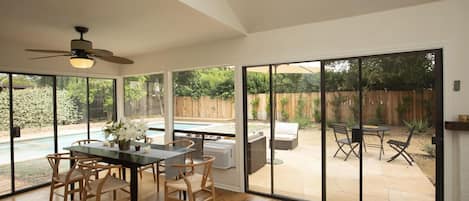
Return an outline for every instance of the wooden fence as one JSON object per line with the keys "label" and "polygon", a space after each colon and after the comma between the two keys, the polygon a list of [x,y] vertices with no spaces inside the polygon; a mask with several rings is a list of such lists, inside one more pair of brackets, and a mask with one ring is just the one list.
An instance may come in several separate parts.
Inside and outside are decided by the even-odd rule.
{"label": "wooden fence", "polygon": [[[368,123],[380,121],[385,124],[392,125],[400,125],[403,119],[407,121],[414,120],[431,120],[433,109],[433,95],[432,91],[428,90],[422,92],[412,91],[383,91],[368,91],[363,93],[363,119],[365,123]],[[234,119],[235,111],[233,100],[225,100],[218,98],[202,97],[198,99],[193,99],[190,97],[175,97],[175,118],[223,120]],[[314,110],[320,111],[320,104],[315,106],[314,101],[320,98],[320,93],[316,92],[311,93],[281,93],[276,95],[276,115],[279,120],[283,118],[282,112],[288,114],[290,121],[294,121],[297,112],[302,112],[305,117],[312,121],[316,121],[314,117]],[[358,114],[353,111],[358,111],[358,92],[330,92],[326,93],[327,109],[327,120],[347,122],[354,119]],[[253,107],[252,102],[255,97],[259,100],[257,108],[257,119],[262,120],[268,119],[268,96],[265,94],[253,94],[248,96],[248,118],[253,119],[252,111]],[[304,104],[303,108],[298,109],[298,104],[301,98]],[[403,109],[400,116],[398,110],[399,104]],[[404,107],[404,99],[408,99],[408,106]],[[284,103],[282,106],[282,99]]]}

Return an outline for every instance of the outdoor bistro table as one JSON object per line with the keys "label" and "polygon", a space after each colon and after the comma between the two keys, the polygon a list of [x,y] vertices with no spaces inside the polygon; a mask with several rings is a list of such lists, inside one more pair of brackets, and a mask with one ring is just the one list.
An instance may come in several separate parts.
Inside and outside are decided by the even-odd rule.
{"label": "outdoor bistro table", "polygon": [[[133,145],[130,150],[124,151],[119,150],[117,146],[111,147],[103,146],[103,143],[93,143],[77,146],[65,147],[64,150],[68,150],[72,153],[78,153],[101,158],[103,162],[114,164],[121,164],[122,166],[130,169],[130,193],[131,201],[138,201],[138,167],[160,162],[164,160],[169,164],[184,163],[186,153],[193,151],[193,149],[177,146],[171,146],[151,144],[151,150],[146,153],[142,151],[136,151]],[[176,171],[172,172],[169,168],[166,173],[172,176],[177,175]],[[125,169],[124,174],[125,176]]]}
{"label": "outdoor bistro table", "polygon": [[[363,133],[363,135],[370,135],[377,136],[380,140],[380,144],[367,144],[371,147],[375,147],[380,148],[379,160],[381,160],[382,156],[383,154],[384,156],[384,145],[383,147],[384,139],[384,134],[385,132],[390,130],[390,128],[385,126],[379,126],[363,125],[362,129]],[[360,127],[358,126],[354,126],[354,129],[358,129]],[[366,146],[365,149],[366,151]]]}

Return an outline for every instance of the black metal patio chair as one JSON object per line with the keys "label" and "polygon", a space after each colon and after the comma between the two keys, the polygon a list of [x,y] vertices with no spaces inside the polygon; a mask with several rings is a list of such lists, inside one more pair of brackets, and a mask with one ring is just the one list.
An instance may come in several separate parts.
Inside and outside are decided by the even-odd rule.
{"label": "black metal patio chair", "polygon": [[[338,146],[338,148],[333,157],[336,157],[339,152],[340,151],[344,153],[346,157],[345,157],[344,161],[346,161],[349,157],[352,152],[357,157],[359,156],[355,150],[358,146],[360,144],[356,142],[352,142],[352,140],[349,134],[346,126],[342,124],[333,124],[332,126],[334,134],[335,140]],[[344,147],[349,147],[349,151],[345,151]],[[345,136],[345,138],[343,137],[339,137],[339,135]]]}
{"label": "black metal patio chair", "polygon": [[410,129],[409,128],[409,133],[406,141],[391,140],[387,141],[387,142],[391,148],[398,152],[387,161],[388,162],[390,162],[394,160],[398,157],[401,156],[412,166],[412,162],[414,162],[414,160],[412,157],[406,150],[410,145],[411,140],[414,133],[415,127],[415,126]]}

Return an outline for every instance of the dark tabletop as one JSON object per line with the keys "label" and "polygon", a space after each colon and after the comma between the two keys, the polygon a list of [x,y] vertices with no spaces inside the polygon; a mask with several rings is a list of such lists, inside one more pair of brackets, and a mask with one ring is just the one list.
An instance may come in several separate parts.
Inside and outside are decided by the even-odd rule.
{"label": "dark tabletop", "polygon": [[184,147],[159,145],[154,144],[150,145],[152,149],[152,154],[143,154],[142,152],[138,152],[134,150],[134,146],[131,146],[131,149],[128,151],[110,150],[110,147],[104,147],[101,145],[88,145],[65,147],[64,149],[69,151],[82,153],[88,155],[90,155],[117,162],[121,162],[125,164],[130,164],[142,166],[161,161],[170,158],[182,155],[193,150]]}

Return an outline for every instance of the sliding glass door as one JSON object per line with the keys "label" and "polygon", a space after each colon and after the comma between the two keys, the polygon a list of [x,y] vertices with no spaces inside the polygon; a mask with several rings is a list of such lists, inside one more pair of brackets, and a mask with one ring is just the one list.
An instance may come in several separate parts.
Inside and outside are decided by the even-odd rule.
{"label": "sliding glass door", "polygon": [[[411,200],[416,201],[443,200],[443,137],[442,50],[428,50],[393,54],[324,60],[315,65],[315,62],[280,64],[247,67],[243,67],[244,89],[246,187],[246,191],[283,199],[325,200],[338,201]],[[294,139],[288,134],[293,131],[297,131],[298,142],[286,144]],[[259,146],[255,139],[263,139],[267,141]],[[308,68],[319,65],[320,68]]]}
{"label": "sliding glass door", "polygon": [[11,144],[10,131],[10,83],[9,74],[4,73],[0,73],[0,196],[3,195],[8,194],[12,192],[12,181],[11,158],[12,148]]}
{"label": "sliding glass door", "polygon": [[442,180],[437,177],[437,161],[441,160],[435,151],[443,148],[438,144],[432,144],[432,136],[438,143],[442,137],[442,133],[439,129],[442,121],[440,109],[442,93],[436,87],[441,85],[440,72],[441,58],[438,51],[415,52],[365,57],[362,60],[362,91],[363,143],[364,148],[362,157],[363,165],[363,200],[368,201],[391,199],[392,200],[407,200],[420,201],[435,200],[436,186],[441,184]]}
{"label": "sliding glass door", "polygon": [[247,147],[246,152],[249,190],[255,192],[285,199],[320,200],[322,195],[321,171],[322,161],[321,129],[320,86],[320,62],[303,62],[264,66],[257,66],[245,68],[245,98],[247,122]]}
{"label": "sliding glass door", "polygon": [[[89,131],[93,131],[91,138],[103,139],[104,135],[101,130],[104,122],[116,119],[115,89],[115,79],[106,79],[45,75],[40,75],[16,73],[0,73],[0,197],[47,184],[50,180],[52,171],[45,157],[49,154],[64,151],[62,147],[69,146],[77,140],[90,138]],[[91,117],[95,120],[90,126],[90,115],[88,111],[93,108]],[[67,168],[69,164],[62,164],[60,168]]]}
{"label": "sliding glass door", "polygon": [[55,152],[54,145],[54,77],[48,76],[12,74],[13,116],[13,128],[11,128],[13,137],[13,151],[15,190],[19,190],[45,183],[50,181],[51,175],[50,167],[45,157],[48,154]]}
{"label": "sliding glass door", "polygon": [[323,124],[326,128],[324,129],[325,133],[326,149],[325,157],[326,169],[326,194],[327,200],[336,201],[358,201],[360,196],[360,141],[352,139],[356,135],[351,130],[360,128],[360,112],[359,69],[359,59],[342,59],[340,60],[334,60],[324,61],[323,65],[324,87],[324,100],[325,116]]}

